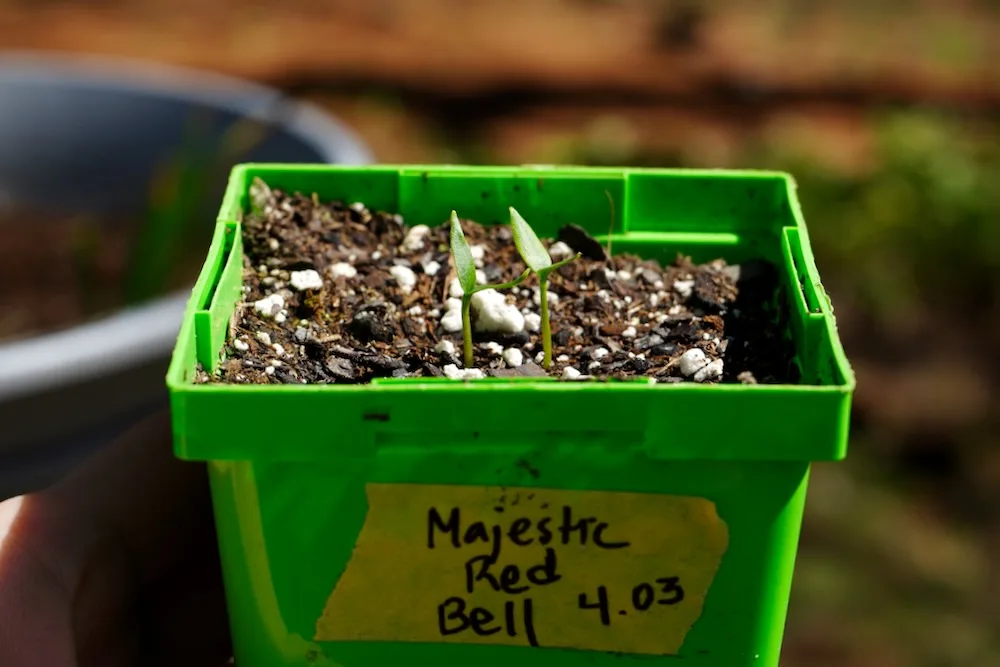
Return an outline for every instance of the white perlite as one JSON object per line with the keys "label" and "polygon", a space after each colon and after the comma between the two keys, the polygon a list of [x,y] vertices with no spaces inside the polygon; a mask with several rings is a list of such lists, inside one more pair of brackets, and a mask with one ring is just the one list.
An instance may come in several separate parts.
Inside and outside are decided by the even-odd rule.
{"label": "white perlite", "polygon": [[481,268],[484,266],[485,246],[481,245],[475,245],[470,247],[470,252],[474,262],[474,267]]}
{"label": "white perlite", "polygon": [[591,351],[590,355],[593,360],[599,360],[605,357],[609,354],[609,350],[603,347],[599,347]]}
{"label": "white perlite", "polygon": [[724,368],[724,364],[722,359],[714,359],[693,374],[693,379],[697,382],[704,382],[708,380],[720,378],[722,376]]}
{"label": "white perlite", "polygon": [[273,294],[265,298],[254,302],[253,306],[256,312],[262,317],[266,318],[271,317],[275,317],[280,314],[285,304],[284,298],[279,294]]}
{"label": "white perlite", "polygon": [[704,351],[699,348],[691,348],[682,354],[679,360],[679,367],[682,374],[686,376],[691,376],[708,363]]}
{"label": "white perlite", "polygon": [[507,303],[506,298],[503,294],[493,289],[485,289],[474,294],[471,299],[471,309],[475,315],[474,328],[477,332],[518,333],[524,330],[525,319],[516,306]]}
{"label": "white perlite", "polygon": [[524,314],[525,327],[528,332],[538,332],[541,327],[541,316],[536,313],[529,312],[529,313]]}
{"label": "white perlite", "polygon": [[448,310],[441,318],[441,325],[444,330],[451,333],[454,333],[462,330],[462,316],[461,311],[456,309],[457,310]]}
{"label": "white perlite", "polygon": [[268,332],[259,331],[254,335],[258,341],[264,345],[268,346],[272,346],[272,340]]}
{"label": "white perlite", "polygon": [[411,292],[417,281],[416,275],[411,268],[404,266],[393,266],[390,270],[391,275],[397,283],[404,294],[407,294]]}
{"label": "white perlite", "polygon": [[448,364],[441,368],[447,378],[455,380],[461,380],[480,379],[484,377],[484,373],[480,369],[474,368],[464,369],[460,369],[454,364]]}
{"label": "white perlite", "polygon": [[454,355],[456,349],[454,344],[451,340],[444,339],[439,341],[435,347],[434,346],[434,351],[439,354]]}
{"label": "white perlite", "polygon": [[503,346],[495,342],[491,341],[485,344],[487,351],[494,355],[501,355],[504,350]]}
{"label": "white perlite", "polygon": [[[547,299],[549,304],[553,304],[557,302],[559,298],[558,294],[554,293],[550,288],[547,292]],[[540,306],[540,291],[537,286],[533,288],[533,295],[532,299],[535,306]]]}
{"label": "white perlite", "polygon": [[502,352],[502,358],[506,365],[512,368],[515,368],[521,366],[523,362],[523,354],[518,348],[508,348]]}
{"label": "white perlite", "polygon": [[553,262],[561,261],[570,257],[574,254],[572,249],[565,243],[561,241],[557,241],[550,246],[549,250],[549,254]]}
{"label": "white perlite", "polygon": [[692,348],[685,352],[679,359],[679,366],[683,375],[693,377],[693,381],[700,382],[721,377],[724,369],[724,365],[722,359],[709,360],[701,348]]}
{"label": "white perlite", "polygon": [[423,307],[418,304],[411,307],[407,312],[411,317],[418,317],[422,316],[424,312]]}
{"label": "white perlite", "polygon": [[462,297],[464,293],[462,288],[460,282],[457,277],[453,278],[449,284],[448,291],[449,297],[454,298],[458,298]]}
{"label": "white perlite", "polygon": [[323,288],[323,282],[319,273],[315,270],[311,269],[306,270],[294,271],[290,273],[289,283],[291,287],[299,291],[314,290]]}
{"label": "white perlite", "polygon": [[580,378],[582,374],[575,368],[571,366],[567,366],[563,368],[562,375],[563,379],[576,379]]}
{"label": "white perlite", "polygon": [[588,366],[588,370],[592,371],[600,369],[602,367],[602,363],[599,361],[592,361]]}
{"label": "white perlite", "polygon": [[402,252],[409,253],[420,251],[423,248],[425,240],[431,229],[426,225],[417,225],[409,229],[401,245]]}
{"label": "white perlite", "polygon": [[540,364],[544,361],[544,351],[540,351],[535,355],[534,359],[535,363]]}
{"label": "white perlite", "polygon": [[634,338],[637,334],[637,329],[633,326],[628,326],[623,332],[622,330],[621,336],[624,338]]}
{"label": "white perlite", "polygon": [[241,339],[237,339],[233,341],[233,347],[237,350],[241,352],[245,352],[249,350],[249,344]]}
{"label": "white perlite", "polygon": [[462,313],[461,311],[462,303],[461,299],[452,297],[447,299],[445,305],[445,312],[441,319],[441,324],[445,331],[454,333],[462,330]]}
{"label": "white perlite", "polygon": [[432,260],[422,265],[424,272],[428,275],[434,276],[438,273],[441,267],[440,263],[436,261]]}
{"label": "white perlite", "polygon": [[694,280],[678,280],[673,283],[674,292],[675,290],[682,298],[687,299],[692,295],[695,282]]}
{"label": "white perlite", "polygon": [[335,280],[342,277],[345,278],[354,278],[357,274],[357,269],[349,263],[343,262],[339,262],[332,265],[329,270],[331,275]]}

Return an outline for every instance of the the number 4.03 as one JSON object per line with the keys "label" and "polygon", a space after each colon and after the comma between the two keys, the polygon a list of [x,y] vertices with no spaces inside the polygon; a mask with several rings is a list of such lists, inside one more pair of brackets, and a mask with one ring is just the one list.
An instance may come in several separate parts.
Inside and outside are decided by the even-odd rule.
{"label": "the number 4.03", "polygon": [[[684,591],[679,582],[679,577],[664,577],[655,580],[655,585],[647,582],[640,583],[631,590],[631,608],[639,612],[644,612],[648,610],[655,604],[670,606],[680,603],[684,598]],[[598,609],[602,625],[610,625],[611,619],[611,607],[606,586],[601,585],[597,590],[596,601],[590,602],[586,593],[579,594],[579,609]],[[628,610],[624,608],[617,610],[618,615],[627,616]]]}

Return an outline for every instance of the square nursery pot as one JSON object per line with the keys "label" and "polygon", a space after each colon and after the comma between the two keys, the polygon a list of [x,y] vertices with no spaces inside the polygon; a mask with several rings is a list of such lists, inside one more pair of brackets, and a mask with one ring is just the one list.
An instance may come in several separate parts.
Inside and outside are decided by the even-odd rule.
{"label": "square nursery pot", "polygon": [[[791,177],[778,173],[593,168],[412,166],[346,167],[256,164],[234,169],[207,260],[189,303],[169,372],[176,456],[208,464],[237,662],[242,667],[441,665],[549,667],[686,664],[690,667],[770,667],[777,666],[811,462],[844,458],[854,378],[838,338],[831,304],[820,283]],[[545,239],[567,223],[578,224],[615,250],[669,263],[681,252],[700,263],[720,257],[732,264],[764,259],[779,272],[774,324],[794,345],[795,384],[567,382],[546,379],[384,379],[361,385],[244,385],[195,382],[199,371],[218,368],[241,295],[243,259],[241,224],[256,176],[273,188],[400,213],[408,224],[442,225],[453,209],[482,224],[507,220],[507,206],[515,206]]]}

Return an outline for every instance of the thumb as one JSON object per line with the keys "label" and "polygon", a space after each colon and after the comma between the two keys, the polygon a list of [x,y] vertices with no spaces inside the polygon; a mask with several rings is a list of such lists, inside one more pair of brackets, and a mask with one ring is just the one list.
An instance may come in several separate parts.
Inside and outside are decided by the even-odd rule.
{"label": "thumb", "polygon": [[47,555],[38,552],[36,537],[41,527],[32,496],[11,498],[0,504],[0,665],[7,667],[77,667],[72,614],[72,596],[61,573],[46,560]]}

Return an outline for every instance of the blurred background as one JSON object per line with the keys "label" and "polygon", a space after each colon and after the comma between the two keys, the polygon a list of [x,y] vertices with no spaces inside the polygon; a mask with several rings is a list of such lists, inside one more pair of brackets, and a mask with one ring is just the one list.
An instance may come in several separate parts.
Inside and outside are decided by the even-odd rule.
{"label": "blurred background", "polygon": [[645,0],[219,0],[209,3],[187,0],[0,0],[0,49],[38,49],[125,56],[224,73],[269,85],[315,104],[347,123],[381,162],[522,163],[526,162],[783,169],[795,174],[817,257],[858,381],[850,456],[845,464],[817,466],[812,481],[782,661],[786,667],[995,667],[1000,661],[1000,345],[1000,3],[996,0],[689,1]]}

